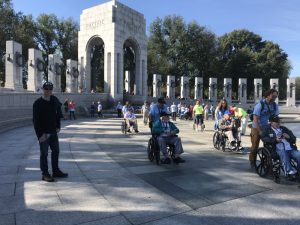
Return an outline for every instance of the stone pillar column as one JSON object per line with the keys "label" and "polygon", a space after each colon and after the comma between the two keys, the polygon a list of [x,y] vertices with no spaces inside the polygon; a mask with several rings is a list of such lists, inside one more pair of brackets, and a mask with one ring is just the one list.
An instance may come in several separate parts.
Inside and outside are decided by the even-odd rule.
{"label": "stone pillar column", "polygon": [[147,56],[145,56],[145,57],[142,61],[142,73],[143,81],[142,85],[144,86],[142,86],[143,96],[148,96],[148,87],[147,83],[148,79],[147,68]]}
{"label": "stone pillar column", "polygon": [[21,44],[14,41],[6,41],[6,47],[5,68],[5,88],[14,89],[12,90],[19,91],[24,91],[23,87],[22,76],[23,69],[24,63],[24,58],[22,54],[22,46]]}
{"label": "stone pillar column", "polygon": [[153,77],[153,97],[161,97],[161,87],[162,83],[161,79],[161,75],[157,74],[154,74]]}
{"label": "stone pillar column", "polygon": [[[279,95],[279,89],[278,82],[279,84],[279,79],[275,79],[273,78],[271,79],[270,80],[270,88],[273,89],[277,90],[278,92],[278,97]],[[276,102],[278,105],[278,99],[280,98],[276,98]]]}
{"label": "stone pillar column", "polygon": [[38,92],[42,87],[43,77],[45,64],[43,60],[42,53],[40,50],[34,49],[32,48],[28,50],[28,73],[27,90],[29,91]]}
{"label": "stone pillar column", "polygon": [[255,103],[259,102],[262,98],[262,79],[254,79],[254,99]]}
{"label": "stone pillar column", "polygon": [[167,77],[167,95],[170,99],[174,99],[175,97],[175,76],[169,75]]}
{"label": "stone pillar column", "polygon": [[84,81],[85,74],[84,63],[84,57],[80,57],[79,60],[79,66],[78,64],[79,70],[78,85],[78,92],[80,93],[84,91],[85,90]]}
{"label": "stone pillar column", "polygon": [[66,62],[67,67],[66,72],[66,92],[69,93],[78,93],[78,79],[79,73],[78,68],[77,70],[78,65],[77,61],[69,59]]}
{"label": "stone pillar column", "polygon": [[131,80],[130,71],[125,71],[125,85],[126,93],[127,91],[130,95],[131,94],[131,90],[130,86]]}
{"label": "stone pillar column", "polygon": [[57,55],[50,54],[49,56],[48,54],[48,81],[53,83],[54,86],[53,91],[53,92],[60,93],[61,91],[61,81],[62,67],[62,63],[59,56]]}
{"label": "stone pillar column", "polygon": [[285,106],[289,107],[291,106],[294,107],[295,105],[295,95],[296,85],[295,78],[290,78],[288,79],[287,80],[287,105]]}
{"label": "stone pillar column", "polygon": [[226,100],[228,104],[231,104],[232,100],[232,78],[224,78],[224,88],[223,86],[224,90],[223,92],[224,94],[224,99]]}
{"label": "stone pillar column", "polygon": [[245,104],[247,103],[247,79],[243,78],[239,78],[239,87],[238,91],[239,95],[239,99],[240,103]]}
{"label": "stone pillar column", "polygon": [[203,77],[195,77],[195,90],[194,99],[198,99],[202,100],[203,98]]}
{"label": "stone pillar column", "polygon": [[217,90],[218,92],[217,85],[217,78],[209,78],[209,99],[211,103],[212,101],[215,105],[217,101]]}
{"label": "stone pillar column", "polygon": [[189,78],[185,76],[182,76],[181,79],[181,98],[185,98],[183,99],[189,98]]}

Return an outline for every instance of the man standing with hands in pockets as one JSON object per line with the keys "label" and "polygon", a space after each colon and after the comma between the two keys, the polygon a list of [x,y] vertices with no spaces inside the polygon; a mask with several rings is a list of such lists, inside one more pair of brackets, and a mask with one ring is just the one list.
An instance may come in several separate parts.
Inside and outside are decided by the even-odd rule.
{"label": "man standing with hands in pockets", "polygon": [[[62,117],[61,105],[60,101],[56,97],[52,95],[53,85],[51,82],[45,82],[43,85],[43,96],[36,100],[33,105],[33,118],[34,128],[39,142],[40,148],[40,168],[42,172],[42,180],[49,182],[53,182],[55,177],[63,178],[68,176],[68,174],[61,171],[58,166],[59,150],[59,143],[57,134],[60,130],[60,120],[63,116]],[[52,152],[51,155],[52,173],[52,177],[48,170],[48,151],[49,145]]]}

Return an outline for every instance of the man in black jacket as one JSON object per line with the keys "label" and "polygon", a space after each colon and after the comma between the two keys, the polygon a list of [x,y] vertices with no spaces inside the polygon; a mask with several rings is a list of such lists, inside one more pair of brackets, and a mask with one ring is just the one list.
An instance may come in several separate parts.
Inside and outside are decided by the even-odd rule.
{"label": "man in black jacket", "polygon": [[[49,182],[53,182],[55,177],[67,177],[68,173],[64,173],[58,168],[59,149],[58,135],[57,134],[60,130],[60,119],[63,117],[61,109],[61,105],[62,105],[56,97],[52,95],[53,85],[50,81],[43,84],[43,96],[36,100],[33,105],[33,118],[34,128],[39,142],[40,148],[40,166],[42,173],[42,180]],[[52,177],[48,171],[48,162],[47,158],[49,145],[52,152],[51,155],[52,173],[53,171]]]}

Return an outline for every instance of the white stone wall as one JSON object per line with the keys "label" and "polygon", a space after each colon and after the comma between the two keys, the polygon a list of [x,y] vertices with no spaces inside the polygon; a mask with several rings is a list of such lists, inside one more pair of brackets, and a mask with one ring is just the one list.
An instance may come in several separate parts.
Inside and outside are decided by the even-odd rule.
{"label": "white stone wall", "polygon": [[66,92],[69,93],[78,93],[78,77],[76,76],[78,72],[78,62],[74,60],[68,59],[66,62],[66,67],[67,65],[66,72]]}
{"label": "white stone wall", "polygon": [[[42,52],[39,50],[31,48],[31,49],[28,50],[28,73],[27,90],[30,91],[37,92],[42,88],[43,74],[42,66],[44,66],[43,61]],[[39,67],[40,65],[40,69]]]}
{"label": "white stone wall", "polygon": [[6,41],[6,47],[5,68],[5,88],[11,89],[17,92],[21,92],[24,91],[22,81],[22,67],[16,62],[21,59],[18,55],[22,55],[22,46],[21,44],[14,41]]}
{"label": "white stone wall", "polygon": [[294,107],[295,105],[295,97],[296,83],[295,78],[291,78],[287,79],[287,106],[290,107],[290,106]]}
{"label": "white stone wall", "polygon": [[53,83],[54,86],[53,91],[55,93],[60,93],[61,91],[61,79],[62,69],[61,67],[62,63],[60,57],[57,55],[50,54],[49,56],[48,54],[48,81]]}
{"label": "white stone wall", "polygon": [[153,97],[161,97],[161,88],[162,84],[161,75],[157,74],[154,74],[153,77]]}
{"label": "white stone wall", "polygon": [[175,76],[169,75],[167,77],[167,94],[168,98],[172,99],[175,98]]}
{"label": "white stone wall", "polygon": [[224,98],[227,102],[229,104],[231,104],[232,100],[232,78],[224,78],[224,84],[223,88]]}
{"label": "white stone wall", "polygon": [[202,100],[203,98],[203,77],[195,77],[195,92],[194,99],[198,99]]}
{"label": "white stone wall", "polygon": [[262,79],[254,79],[254,99],[255,103],[256,103],[263,99],[262,92]]}
{"label": "white stone wall", "polygon": [[247,79],[243,78],[239,78],[239,88],[238,90],[240,103],[245,104],[246,104],[247,100]]}
{"label": "white stone wall", "polygon": [[217,91],[218,93],[217,84],[217,78],[209,78],[209,100],[215,104],[217,101]]}
{"label": "white stone wall", "polygon": [[181,79],[181,98],[189,98],[189,78],[185,76],[182,76]]}
{"label": "white stone wall", "polygon": [[[278,97],[279,95],[279,85],[278,87],[279,83],[279,79],[275,79],[274,78],[270,79],[270,89],[274,89],[278,91]],[[278,103],[278,99],[280,98],[277,98],[276,101],[277,105]]]}

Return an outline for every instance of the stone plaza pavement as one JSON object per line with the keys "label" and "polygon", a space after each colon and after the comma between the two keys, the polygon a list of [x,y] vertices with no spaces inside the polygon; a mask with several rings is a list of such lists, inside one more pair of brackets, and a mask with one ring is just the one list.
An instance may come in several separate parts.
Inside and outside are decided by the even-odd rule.
{"label": "stone plaza pavement", "polygon": [[[300,203],[299,192],[300,184],[289,182],[282,178],[281,184],[276,184],[269,178],[261,178],[249,168],[247,150],[243,153],[223,152],[212,149],[212,121],[206,122],[207,130],[203,132],[194,132],[190,121],[177,121],[176,125],[180,128],[185,152],[183,157],[188,162],[178,165],[162,165],[158,166],[148,161],[146,154],[147,142],[150,136],[148,127],[140,124],[140,134],[121,135],[120,128],[121,119],[103,119],[99,120],[86,118],[73,121],[63,121],[60,136],[60,168],[69,173],[69,178],[61,179],[53,183],[47,183],[41,180],[41,175],[39,169],[39,147],[32,127],[23,127],[0,134],[0,225],[98,225],[157,224],[162,225],[173,224],[177,225],[182,224],[233,225],[237,224],[250,225],[258,224],[273,225],[300,225]],[[249,136],[243,136],[243,146],[250,146]]]}

